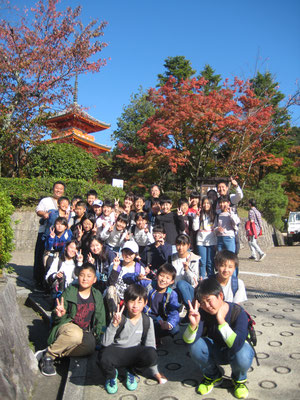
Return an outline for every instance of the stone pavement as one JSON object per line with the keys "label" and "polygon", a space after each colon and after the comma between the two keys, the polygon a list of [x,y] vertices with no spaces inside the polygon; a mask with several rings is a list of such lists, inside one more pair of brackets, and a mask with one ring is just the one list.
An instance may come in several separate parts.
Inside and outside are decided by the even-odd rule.
{"label": "stone pavement", "polygon": [[[256,349],[260,365],[259,367],[254,360],[248,375],[249,400],[261,400],[276,399],[295,400],[300,398],[300,374],[299,369],[300,346],[300,245],[291,247],[279,247],[270,249],[265,260],[259,264],[248,260],[249,252],[246,248],[240,252],[240,278],[244,280],[247,289],[248,299],[244,306],[256,321],[256,330],[258,338]],[[201,379],[201,372],[188,355],[188,347],[182,342],[182,333],[186,326],[181,326],[181,332],[174,339],[166,338],[165,344],[158,349],[160,371],[167,375],[168,381],[165,385],[159,385],[153,380],[141,376],[138,388],[135,392],[129,392],[124,385],[124,372],[120,370],[119,392],[113,396],[107,394],[103,387],[104,381],[95,362],[96,354],[89,358],[71,358],[68,375],[63,395],[64,400],[116,399],[121,400],[147,400],[152,397],[158,400],[174,400],[197,399],[201,398],[196,392],[196,388]],[[216,388],[208,395],[202,397],[208,400],[221,400],[234,399],[230,382],[230,368],[225,365],[225,379],[222,387]],[[17,264],[18,274],[23,273]],[[49,382],[52,378],[43,378]],[[29,273],[27,269],[25,274]]]}

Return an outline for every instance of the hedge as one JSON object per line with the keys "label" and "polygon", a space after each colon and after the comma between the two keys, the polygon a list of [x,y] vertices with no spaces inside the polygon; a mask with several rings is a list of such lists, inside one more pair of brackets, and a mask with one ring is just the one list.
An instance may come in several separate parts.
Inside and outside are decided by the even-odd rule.
{"label": "hedge", "polygon": [[14,211],[14,208],[8,195],[2,191],[0,193],[0,271],[7,263],[11,257],[11,253],[14,247],[13,242],[13,236],[14,238],[13,230],[11,226],[11,216]]}
{"label": "hedge", "polygon": [[9,195],[12,203],[17,208],[24,206],[36,206],[41,198],[51,195],[54,182],[60,180],[66,184],[66,188],[65,195],[69,197],[70,201],[74,195],[81,195],[85,200],[86,194],[90,189],[96,190],[100,199],[104,199],[108,198],[114,201],[114,198],[119,198],[122,202],[126,193],[121,189],[105,184],[101,184],[90,181],[71,179],[62,179],[53,177],[51,178],[34,178],[30,179],[26,178],[0,178],[0,187],[5,193]]}

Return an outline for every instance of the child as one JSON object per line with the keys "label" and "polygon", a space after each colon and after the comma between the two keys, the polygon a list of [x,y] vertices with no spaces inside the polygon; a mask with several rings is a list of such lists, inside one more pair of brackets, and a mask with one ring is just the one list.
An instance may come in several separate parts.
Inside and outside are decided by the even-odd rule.
{"label": "child", "polygon": [[125,196],[122,209],[124,210],[122,211],[128,215],[130,215],[131,212],[133,207],[134,201],[134,193],[132,192],[130,192],[125,195]]}
{"label": "child", "polygon": [[182,300],[186,308],[188,309],[188,301],[192,301],[194,294],[194,288],[197,286],[199,277],[199,261],[200,257],[189,251],[190,247],[190,239],[186,234],[181,234],[177,236],[175,243],[177,252],[177,253],[172,256],[172,264],[176,271],[176,275],[175,280],[176,287],[182,297]]}
{"label": "child", "polygon": [[[118,389],[117,379],[118,375],[118,368],[123,367],[127,368],[126,379],[126,386],[128,390],[132,391],[137,388],[137,383],[134,372],[135,368],[145,368],[153,366],[157,364],[157,355],[155,345],[155,340],[153,322],[148,316],[142,313],[143,309],[147,302],[147,294],[145,289],[141,285],[133,284],[128,287],[124,294],[124,300],[125,304],[121,308],[118,306],[111,322],[103,336],[102,343],[103,347],[99,354],[98,364],[102,370],[105,377],[105,389],[110,394],[115,394]],[[125,306],[127,312],[126,317],[123,313]]]}
{"label": "child", "polygon": [[188,214],[189,206],[189,204],[188,199],[184,198],[180,198],[178,202],[178,210],[181,211],[177,214],[182,215],[182,216],[184,223],[185,229],[180,233],[184,233],[189,236],[192,234],[192,229],[193,217]]}
{"label": "child", "polygon": [[97,228],[95,224],[95,219],[93,215],[94,214],[88,214],[82,218],[81,223],[78,225],[77,229],[74,233],[76,236],[77,241],[79,246],[82,251],[84,257],[85,259],[89,251],[89,243],[92,236],[96,234]]}
{"label": "child", "polygon": [[[190,351],[191,357],[200,368],[203,374],[204,378],[197,390],[200,395],[205,395],[211,392],[215,386],[219,386],[222,382],[222,373],[219,367],[220,364],[230,364],[232,371],[231,375],[234,386],[234,396],[239,399],[245,399],[248,395],[248,390],[245,384],[247,379],[247,372],[251,365],[254,355],[254,350],[246,340],[248,333],[248,318],[244,310],[237,305],[225,302],[221,286],[215,278],[209,278],[201,281],[195,291],[195,305],[190,304],[189,319],[190,323],[184,333],[183,339],[186,343],[191,344]],[[236,307],[240,308],[240,312],[234,322],[231,322],[231,316],[232,312]],[[201,337],[204,331],[206,336]]]}
{"label": "child", "polygon": [[110,248],[105,245],[103,241],[98,236],[94,235],[90,237],[89,248],[90,251],[87,256],[87,261],[94,265],[96,271],[97,281],[95,285],[101,292],[103,294],[107,287],[108,274],[109,268],[114,259],[116,255]]}
{"label": "child", "polygon": [[161,196],[160,198],[161,210],[161,214],[157,216],[156,220],[156,224],[164,227],[166,232],[166,241],[172,245],[175,245],[175,240],[178,235],[185,230],[184,220],[182,216],[182,211],[179,212],[179,216],[171,211],[172,207],[172,200],[167,196]]}
{"label": "child", "polygon": [[45,232],[43,236],[43,240],[47,240],[46,239],[50,232],[50,227],[54,225],[55,221],[58,217],[65,217],[69,224],[70,216],[70,210],[69,205],[70,207],[70,202],[68,198],[64,196],[61,196],[57,201],[58,209],[53,209],[48,211],[49,215],[49,217],[46,221],[46,223]]}
{"label": "child", "polygon": [[72,232],[74,233],[74,232],[78,227],[86,213],[87,205],[84,201],[78,201],[75,206],[75,215],[73,218],[73,223],[71,227]]}
{"label": "child", "polygon": [[92,287],[97,278],[93,266],[86,262],[81,269],[78,278],[78,285],[70,285],[63,293],[61,299],[57,299],[57,304],[56,308],[52,314],[52,319],[53,325],[48,340],[48,347],[40,362],[40,366],[42,374],[48,376],[56,375],[56,372],[53,363],[57,357],[72,356],[86,356],[92,354],[95,349],[96,343],[100,341],[100,335],[103,331],[106,325],[105,316],[105,312],[102,295],[99,291]]}
{"label": "child", "polygon": [[165,263],[157,270],[157,280],[149,284],[150,281],[143,280],[141,283],[143,286],[147,286],[148,292],[148,303],[145,307],[144,312],[152,318],[154,322],[155,336],[157,340],[168,335],[175,336],[179,331],[179,309],[180,305],[178,302],[178,297],[176,291],[172,290],[171,286],[173,286],[176,275],[176,269],[171,264]]}
{"label": "child", "polygon": [[75,240],[72,240],[66,244],[64,252],[62,256],[58,258],[48,257],[49,262],[46,266],[46,270],[49,265],[49,268],[45,278],[48,284],[51,288],[51,290],[53,297],[59,297],[66,288],[77,278],[75,274],[75,268],[82,265],[83,256],[80,252],[78,259],[78,264],[76,258],[78,249],[77,248],[77,244]]}
{"label": "child", "polygon": [[106,227],[109,229],[115,222],[115,215],[113,211],[113,204],[111,200],[107,199],[105,199],[103,203],[102,210],[102,214],[98,219],[97,217],[97,222],[98,234],[100,234],[102,230]]}
{"label": "child", "polygon": [[130,217],[129,224],[130,226],[135,224],[135,218],[136,214],[144,211],[145,199],[143,195],[137,194],[134,198],[134,211],[133,209],[130,213]]}
{"label": "child", "polygon": [[192,216],[192,217],[196,216],[197,212],[200,211],[199,202],[200,204],[200,193],[199,193],[196,191],[192,191],[190,194],[189,198],[189,202],[188,215]]}
{"label": "child", "polygon": [[161,226],[155,226],[153,229],[153,234],[154,242],[150,245],[146,246],[141,256],[141,260],[155,275],[158,268],[162,265],[167,262],[171,262],[172,252],[172,246],[166,242],[166,234],[165,229]]}
{"label": "child", "polygon": [[159,199],[152,198],[150,202],[150,209],[148,213],[148,218],[151,231],[156,224],[156,219],[157,217],[160,213],[161,208]]}
{"label": "child", "polygon": [[215,261],[215,265],[217,272],[215,276],[217,280],[222,287],[223,292],[225,301],[236,303],[240,303],[247,300],[247,297],[244,282],[236,277],[233,272],[238,269],[239,262],[238,258],[236,254],[230,251],[226,250],[222,250],[216,254]]}
{"label": "child", "polygon": [[87,200],[86,202],[87,204],[87,209],[88,213],[92,213],[93,211],[93,204],[97,199],[98,195],[96,190],[90,189],[92,190],[89,190],[86,196]]}
{"label": "child", "polygon": [[106,295],[106,299],[111,317],[114,311],[115,312],[120,301],[124,299],[124,293],[128,285],[138,282],[140,280],[145,278],[145,270],[135,259],[138,254],[139,249],[137,244],[133,241],[127,241],[122,249],[122,258],[121,262],[119,258],[120,257],[116,256],[110,269],[108,280],[108,289]]}
{"label": "child", "polygon": [[128,222],[128,217],[126,213],[121,213],[117,218],[116,223],[113,225],[106,224],[100,234],[100,238],[105,241],[105,242],[113,251],[118,252],[124,244],[127,239],[128,241],[130,237],[128,232],[126,229]]}
{"label": "child", "polygon": [[54,256],[54,253],[59,253],[60,256],[62,256],[65,248],[66,243],[72,239],[72,232],[68,228],[68,222],[66,218],[62,217],[58,217],[55,221],[54,226],[50,228],[50,232],[48,236],[45,241],[45,249],[46,253],[44,256],[44,265],[46,265],[46,258],[49,256]]}
{"label": "child", "polygon": [[201,211],[197,212],[197,213],[193,221],[193,230],[196,232],[197,253],[200,257],[200,275],[203,279],[206,275],[209,277],[214,275],[214,264],[215,248],[217,243],[217,239],[214,230],[214,225],[215,215],[212,201],[206,196],[202,198],[201,207]]}
{"label": "child", "polygon": [[219,202],[221,213],[217,215],[215,219],[214,230],[216,234],[217,238],[217,250],[219,251],[223,249],[226,249],[230,251],[235,252],[236,247],[235,242],[235,233],[238,229],[238,225],[240,221],[238,215],[231,210],[230,205],[230,199],[228,195],[220,196]]}
{"label": "child", "polygon": [[95,216],[96,226],[97,224],[97,219],[101,217],[102,211],[103,201],[98,199],[93,202],[92,209]]}
{"label": "child", "polygon": [[131,227],[132,239],[138,244],[139,248],[139,254],[141,255],[147,245],[149,245],[154,242],[154,239],[147,225],[148,221],[147,213],[145,212],[140,212],[135,215],[135,223],[136,224]]}

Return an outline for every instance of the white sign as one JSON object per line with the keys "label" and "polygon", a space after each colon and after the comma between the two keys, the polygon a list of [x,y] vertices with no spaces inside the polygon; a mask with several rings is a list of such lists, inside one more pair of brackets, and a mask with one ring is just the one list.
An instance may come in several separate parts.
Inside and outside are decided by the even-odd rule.
{"label": "white sign", "polygon": [[123,190],[124,181],[119,179],[113,179],[112,182],[112,186],[115,187],[122,188]]}

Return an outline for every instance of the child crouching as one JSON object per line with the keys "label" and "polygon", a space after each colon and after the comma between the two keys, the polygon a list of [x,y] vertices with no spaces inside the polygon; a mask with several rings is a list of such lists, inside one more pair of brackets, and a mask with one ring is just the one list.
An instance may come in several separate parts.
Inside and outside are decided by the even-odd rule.
{"label": "child crouching", "polygon": [[[103,347],[99,354],[99,358],[98,363],[104,374],[105,378],[105,389],[110,394],[116,393],[118,389],[117,376],[118,378],[118,368],[123,367],[127,368],[126,381],[126,386],[128,390],[134,390],[138,387],[133,368],[145,368],[153,366],[157,364],[157,355],[155,345],[155,339],[153,321],[146,315],[142,313],[143,309],[147,302],[147,294],[145,289],[141,286],[137,284],[132,284],[124,291],[124,299],[125,305],[120,309],[119,304],[117,307],[117,312],[114,313],[113,318],[104,335],[102,341]],[[122,313],[126,304],[126,316]]]}

